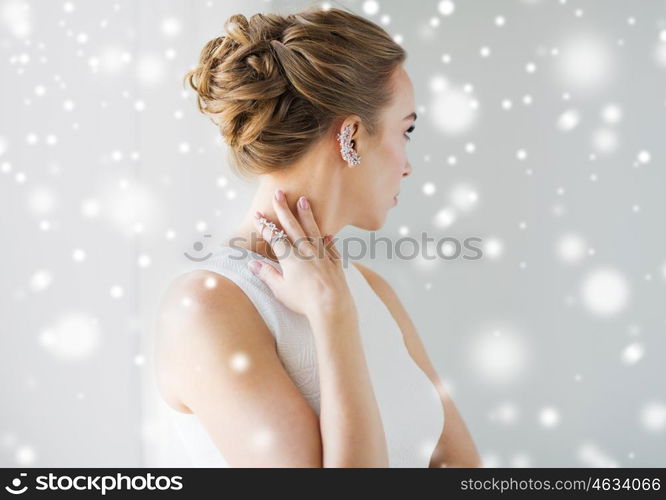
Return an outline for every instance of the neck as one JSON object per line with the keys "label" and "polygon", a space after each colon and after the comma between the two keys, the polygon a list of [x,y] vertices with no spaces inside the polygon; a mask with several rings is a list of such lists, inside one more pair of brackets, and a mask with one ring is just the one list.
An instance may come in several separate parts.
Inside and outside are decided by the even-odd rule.
{"label": "neck", "polygon": [[242,247],[274,260],[278,260],[267,242],[262,239],[255,223],[255,211],[261,211],[268,220],[273,222],[280,228],[284,228],[274,209],[274,193],[278,188],[283,191],[292,214],[298,219],[297,201],[302,195],[307,198],[322,237],[329,233],[332,237],[348,223],[348,208],[343,198],[342,179],[344,170],[333,168],[322,160],[318,161],[309,155],[308,159],[283,171],[260,176],[258,188],[240,226],[234,233],[234,246]]}

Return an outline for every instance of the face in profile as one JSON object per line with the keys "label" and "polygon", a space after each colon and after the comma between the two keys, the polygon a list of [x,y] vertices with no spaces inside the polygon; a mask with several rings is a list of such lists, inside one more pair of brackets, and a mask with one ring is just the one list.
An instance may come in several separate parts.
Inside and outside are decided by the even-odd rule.
{"label": "face in profile", "polygon": [[388,212],[397,202],[395,197],[401,188],[401,181],[411,173],[412,168],[407,156],[407,144],[416,118],[413,114],[415,107],[413,84],[401,64],[393,74],[394,92],[392,102],[383,110],[381,117],[380,132],[374,137],[369,137],[362,126],[353,136],[355,148],[361,157],[361,162],[347,177],[349,185],[345,190],[350,196],[350,201],[356,209],[351,225],[365,230],[376,230],[383,226]]}

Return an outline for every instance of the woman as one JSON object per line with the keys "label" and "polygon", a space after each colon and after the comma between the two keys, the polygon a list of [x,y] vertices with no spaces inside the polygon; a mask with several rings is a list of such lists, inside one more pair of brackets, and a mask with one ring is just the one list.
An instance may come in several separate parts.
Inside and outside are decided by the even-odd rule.
{"label": "woman", "polygon": [[285,16],[256,14],[249,19],[235,14],[225,24],[227,35],[213,39],[203,47],[198,65],[185,76],[198,94],[198,109],[215,119],[229,147],[230,163],[240,175],[259,177],[257,193],[235,235],[210,258],[174,280],[163,298],[156,333],[157,378],[163,399],[179,416],[177,425],[194,461],[202,465],[254,467],[479,467],[481,460],[466,426],[443,386],[406,311],[390,285],[375,272],[362,265],[343,262],[331,239],[346,224],[373,231],[382,226],[388,211],[396,204],[401,180],[412,172],[405,150],[415,120],[413,86],[402,66],[407,54],[382,28],[363,18],[339,9],[316,10]]}

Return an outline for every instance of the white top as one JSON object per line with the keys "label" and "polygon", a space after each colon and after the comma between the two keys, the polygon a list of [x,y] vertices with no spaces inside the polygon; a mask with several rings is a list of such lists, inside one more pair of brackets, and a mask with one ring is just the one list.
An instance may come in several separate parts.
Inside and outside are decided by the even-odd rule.
{"label": "white top", "polygon": [[[360,334],[387,441],[390,467],[427,467],[444,426],[444,414],[438,392],[429,378],[412,359],[404,343],[401,330],[384,304],[355,265],[345,259],[343,266],[347,281],[358,311]],[[252,301],[275,338],[279,357],[288,374],[316,413],[320,414],[320,394],[317,359],[314,341],[307,318],[290,310],[275,298],[269,287],[248,269],[247,261],[258,258],[280,270],[280,265],[260,254],[244,249],[223,246],[205,261],[196,263],[195,268],[213,271],[234,281]],[[169,407],[168,417],[188,455],[192,467],[230,467],[221,453],[216,447],[195,414],[185,414]]]}

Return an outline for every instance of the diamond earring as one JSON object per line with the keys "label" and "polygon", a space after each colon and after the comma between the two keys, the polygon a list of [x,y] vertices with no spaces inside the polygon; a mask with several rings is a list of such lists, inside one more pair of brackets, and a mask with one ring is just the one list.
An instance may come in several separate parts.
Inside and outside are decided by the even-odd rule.
{"label": "diamond earring", "polygon": [[337,135],[337,139],[340,144],[340,151],[343,158],[349,165],[349,167],[354,167],[360,163],[361,157],[357,153],[351,146],[351,135],[352,127],[353,126],[349,125],[343,129],[342,134],[338,133]]}

